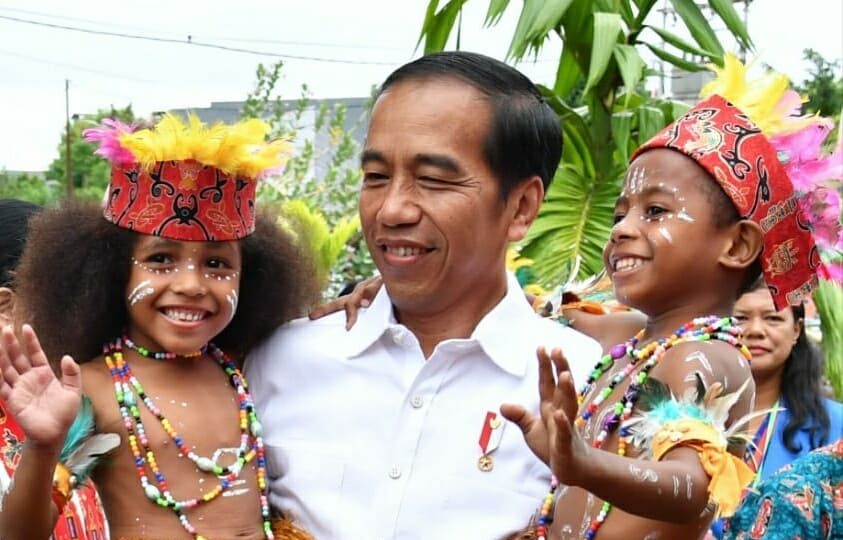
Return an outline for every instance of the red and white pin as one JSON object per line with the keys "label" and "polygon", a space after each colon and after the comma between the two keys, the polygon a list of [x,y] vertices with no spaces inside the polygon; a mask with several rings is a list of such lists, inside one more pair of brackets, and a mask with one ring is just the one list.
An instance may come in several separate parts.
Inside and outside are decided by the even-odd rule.
{"label": "red and white pin", "polygon": [[481,453],[477,463],[479,470],[483,472],[490,472],[494,467],[494,460],[491,454],[498,448],[501,442],[505,424],[496,412],[491,411],[487,411],[482,426],[478,443],[480,447]]}

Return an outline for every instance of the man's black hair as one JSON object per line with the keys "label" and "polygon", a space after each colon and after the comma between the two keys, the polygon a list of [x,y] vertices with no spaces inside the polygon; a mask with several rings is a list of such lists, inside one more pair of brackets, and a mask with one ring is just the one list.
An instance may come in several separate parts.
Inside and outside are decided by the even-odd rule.
{"label": "man's black hair", "polygon": [[536,87],[526,76],[504,63],[481,54],[459,51],[449,51],[424,56],[397,69],[382,83],[377,98],[394,85],[409,80],[455,79],[468,84],[487,97],[492,112],[484,149],[486,160],[501,183],[501,195],[505,198],[516,185],[534,175],[540,176],[546,192],[559,164],[562,150],[562,132],[559,118],[545,101]]}
{"label": "man's black hair", "polygon": [[40,206],[25,201],[14,199],[0,199],[0,287],[6,287],[11,285],[14,270],[20,258],[25,244],[27,229],[27,225],[29,218],[41,210]]}

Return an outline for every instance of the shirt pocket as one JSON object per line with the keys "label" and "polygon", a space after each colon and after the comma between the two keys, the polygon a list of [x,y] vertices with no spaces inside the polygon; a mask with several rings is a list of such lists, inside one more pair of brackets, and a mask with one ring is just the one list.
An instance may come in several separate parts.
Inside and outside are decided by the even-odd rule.
{"label": "shirt pocket", "polygon": [[317,538],[331,536],[333,530],[341,521],[334,510],[338,507],[345,474],[345,463],[342,457],[325,452],[323,446],[293,441],[282,445],[266,445],[267,470],[270,481],[270,498],[274,508],[282,510],[287,516],[306,528]]}

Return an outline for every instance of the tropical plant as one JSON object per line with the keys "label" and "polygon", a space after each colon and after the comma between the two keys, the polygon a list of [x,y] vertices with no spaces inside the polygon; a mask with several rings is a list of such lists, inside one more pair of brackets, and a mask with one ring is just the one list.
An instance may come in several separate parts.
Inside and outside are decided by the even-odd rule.
{"label": "tropical plant", "polygon": [[[98,110],[94,115],[74,116],[70,129],[71,179],[73,183],[73,195],[78,198],[97,201],[101,200],[110,179],[111,169],[110,163],[94,154],[97,145],[83,140],[82,131],[98,124],[105,118],[116,118],[128,123],[134,122],[135,118],[131,105],[121,108],[112,107]],[[62,184],[62,190],[66,190],[66,176],[67,158],[66,131],[63,129],[58,149],[58,156],[50,165],[46,174],[47,179]]]}
{"label": "tropical plant", "polygon": [[55,201],[61,196],[61,186],[56,181],[49,181],[37,175],[24,173],[20,174],[11,173],[4,170],[0,170],[0,198],[12,198],[19,199],[42,205],[46,205]]}
{"label": "tropical plant", "polygon": [[843,400],[843,286],[830,281],[821,280],[819,289],[813,298],[820,316],[822,339],[822,344],[825,360],[825,374],[832,387],[836,399]]}
{"label": "tropical plant", "polygon": [[[353,226],[357,221],[357,197],[361,175],[356,159],[359,148],[353,132],[360,127],[363,119],[359,119],[352,129],[346,129],[347,107],[341,104],[330,107],[324,102],[318,106],[311,125],[305,125],[311,116],[305,114],[312,105],[311,94],[306,85],[302,86],[299,98],[286,102],[276,90],[284,64],[280,61],[268,67],[261,64],[257,68],[255,86],[246,99],[242,114],[243,118],[262,118],[271,125],[270,137],[277,138],[282,137],[296,142],[296,152],[281,173],[262,182],[258,195],[263,202],[277,202],[293,214],[288,217],[288,225],[309,228],[303,235],[310,239],[318,264],[328,266],[326,297],[332,296],[346,284],[358,281],[373,274],[374,266],[358,227]],[[317,139],[328,141],[324,144],[317,144]]]}
{"label": "tropical plant", "polygon": [[[707,17],[693,0],[670,1],[693,42],[647,22],[657,0],[524,0],[506,58],[515,62],[537,52],[555,35],[563,44],[553,87],[540,87],[546,99],[561,118],[565,142],[562,161],[539,216],[522,245],[521,254],[534,260],[532,271],[541,284],[550,285],[599,273],[602,269],[601,249],[608,237],[612,221],[612,211],[631,152],[688,108],[677,101],[649,97],[640,84],[649,73],[641,54],[645,48],[666,63],[688,71],[701,71],[707,61],[722,65],[724,50]],[[440,0],[429,0],[420,38],[426,52],[443,50],[467,0],[450,0],[440,7]],[[709,7],[743,48],[751,48],[750,38],[731,0],[708,0]],[[509,0],[489,0],[485,25],[494,26],[509,6]],[[578,268],[578,276],[567,276],[573,268]]]}
{"label": "tropical plant", "polygon": [[300,245],[306,246],[313,253],[318,282],[331,293],[335,292],[345,284],[341,280],[344,276],[332,272],[338,261],[346,255],[347,243],[360,231],[360,224],[358,215],[349,216],[341,219],[331,228],[322,212],[314,210],[303,199],[293,199],[282,204],[281,225],[294,235]]}

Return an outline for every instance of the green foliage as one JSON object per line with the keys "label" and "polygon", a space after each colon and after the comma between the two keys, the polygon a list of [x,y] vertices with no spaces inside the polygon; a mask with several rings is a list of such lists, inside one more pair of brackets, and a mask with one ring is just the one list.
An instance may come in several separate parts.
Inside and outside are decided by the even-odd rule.
{"label": "green foliage", "polygon": [[825,359],[825,373],[833,389],[836,399],[843,400],[843,351],[843,286],[821,279],[819,290],[814,295],[814,299],[821,322],[822,342]]}
{"label": "green foliage", "polygon": [[[541,89],[561,119],[564,135],[563,158],[540,214],[521,247],[523,256],[534,259],[533,271],[540,284],[551,285],[567,281],[572,268],[578,268],[578,280],[602,270],[601,249],[607,240],[612,220],[612,210],[628,160],[634,149],[688,108],[679,103],[649,97],[639,86],[649,73],[641,56],[642,47],[646,47],[666,62],[687,70],[702,70],[704,63],[722,64],[723,48],[709,21],[694,0],[671,0],[672,5],[691,37],[692,41],[643,23],[655,6],[655,0],[524,0],[507,55],[508,60],[520,61],[528,55],[537,53],[550,37],[557,35],[563,44],[553,88]],[[430,0],[421,34],[426,53],[444,48],[457,16],[454,11],[462,8],[465,2],[452,0],[440,8],[438,0]],[[727,0],[708,0],[711,10],[745,48],[752,45],[741,19]],[[485,25],[495,25],[511,3],[505,0],[489,0]]]}
{"label": "green foliage", "polygon": [[[282,73],[283,63],[279,62],[267,68],[262,64],[257,67],[255,87],[246,99],[242,114],[243,118],[262,118],[271,125],[271,138],[284,138],[296,142],[296,150],[280,175],[266,179],[260,186],[258,196],[262,202],[279,202],[290,212],[289,221],[310,230],[310,235],[315,234],[312,245],[321,271],[326,272],[328,285],[324,295],[331,298],[344,284],[370,276],[375,270],[364,241],[356,228],[357,218],[357,202],[361,172],[356,160],[359,149],[351,130],[346,130],[347,107],[341,104],[331,107],[322,102],[315,114],[311,125],[307,125],[311,96],[307,86],[303,85],[299,96],[292,104],[286,103],[276,89]],[[312,129],[312,135],[304,136],[305,129]]]}
{"label": "green foliage", "polygon": [[[346,251],[346,246],[360,230],[359,218],[355,215],[341,218],[332,228],[321,212],[310,207],[306,201],[301,199],[294,199],[283,204],[281,223],[287,230],[291,231],[300,243],[313,251],[319,281],[324,288],[328,283],[332,270]],[[332,283],[334,287],[345,285],[342,283]]]}
{"label": "green foliage", "polygon": [[[122,108],[99,109],[96,114],[76,118],[72,121],[70,131],[71,179],[73,183],[73,192],[75,197],[90,200],[101,200],[110,179],[111,167],[107,161],[94,154],[96,144],[85,142],[82,137],[83,131],[100,123],[103,118],[117,118],[129,124],[135,120],[131,105]],[[59,183],[62,187],[62,196],[66,191],[66,134],[63,128],[58,147],[58,156],[50,165],[46,175],[47,179]]]}
{"label": "green foliage", "polygon": [[62,195],[61,187],[56,181],[49,181],[36,175],[24,174],[13,174],[6,171],[0,170],[0,198],[12,198],[19,199],[42,205],[46,205],[54,202]]}
{"label": "green foliage", "polygon": [[[841,70],[843,63],[840,59],[832,61],[827,60],[819,53],[809,48],[803,50],[803,59],[810,63],[809,71],[809,77],[797,86],[797,90],[803,95],[809,98],[803,106],[804,112],[821,114],[821,116],[832,117],[839,123],[843,106],[843,76]],[[827,148],[833,148],[836,142],[838,134],[836,130],[829,137]]]}

